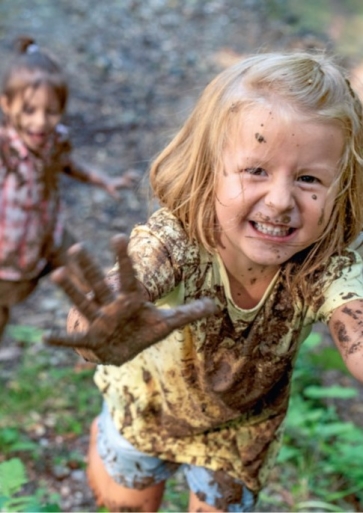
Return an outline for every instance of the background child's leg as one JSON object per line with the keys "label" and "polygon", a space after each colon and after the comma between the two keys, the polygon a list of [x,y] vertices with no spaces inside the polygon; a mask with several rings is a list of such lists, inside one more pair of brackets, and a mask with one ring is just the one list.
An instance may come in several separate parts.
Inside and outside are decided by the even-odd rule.
{"label": "background child's leg", "polygon": [[115,482],[107,472],[103,462],[98,453],[96,441],[98,429],[97,424],[97,418],[92,422],[91,431],[91,435],[88,456],[88,466],[87,473],[90,485],[95,495],[98,505],[107,507],[111,511],[157,512],[161,503],[165,485],[165,481],[156,484],[141,490],[134,489],[125,487]]}
{"label": "background child's leg", "polygon": [[6,326],[9,320],[10,312],[10,308],[26,299],[34,290],[37,284],[37,278],[29,281],[16,281],[0,280],[0,342]]}
{"label": "background child's leg", "polygon": [[57,249],[52,248],[47,257],[47,265],[42,271],[39,277],[42,277],[50,273],[59,267],[66,265],[67,261],[67,252],[69,248],[73,245],[77,243],[77,241],[73,235],[66,229],[64,229],[61,245]]}
{"label": "background child's leg", "polygon": [[9,308],[5,306],[0,306],[0,343],[5,328],[8,322],[9,318]]}

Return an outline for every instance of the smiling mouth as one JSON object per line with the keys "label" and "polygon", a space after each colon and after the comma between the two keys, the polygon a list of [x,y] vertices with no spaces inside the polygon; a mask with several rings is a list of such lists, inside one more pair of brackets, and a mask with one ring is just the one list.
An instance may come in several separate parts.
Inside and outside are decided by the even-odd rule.
{"label": "smiling mouth", "polygon": [[264,234],[277,237],[285,237],[291,234],[295,231],[295,228],[293,228],[285,226],[281,226],[273,225],[265,223],[262,223],[251,221],[251,223],[255,229],[256,230]]}
{"label": "smiling mouth", "polygon": [[38,144],[42,144],[46,141],[47,137],[46,133],[42,132],[43,133],[29,132],[27,134],[30,140]]}
{"label": "smiling mouth", "polygon": [[44,132],[28,132],[28,135],[35,138],[44,138],[46,135],[46,133]]}

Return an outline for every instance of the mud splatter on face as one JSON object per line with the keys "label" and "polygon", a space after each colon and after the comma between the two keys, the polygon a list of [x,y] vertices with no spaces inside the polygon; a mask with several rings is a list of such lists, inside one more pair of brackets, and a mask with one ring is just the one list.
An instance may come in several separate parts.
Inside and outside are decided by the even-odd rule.
{"label": "mud splatter on face", "polygon": [[265,143],[267,142],[264,136],[258,132],[256,134],[255,132],[255,137],[258,142],[261,143]]}
{"label": "mud splatter on face", "polygon": [[287,215],[281,217],[281,221],[279,221],[283,224],[286,224],[290,223],[291,219],[291,217]]}
{"label": "mud splatter on face", "polygon": [[270,216],[267,216],[259,212],[257,212],[256,215],[256,221],[266,222],[270,222],[271,218]]}
{"label": "mud splatter on face", "polygon": [[317,200],[317,195],[313,194],[312,197],[313,200]]}

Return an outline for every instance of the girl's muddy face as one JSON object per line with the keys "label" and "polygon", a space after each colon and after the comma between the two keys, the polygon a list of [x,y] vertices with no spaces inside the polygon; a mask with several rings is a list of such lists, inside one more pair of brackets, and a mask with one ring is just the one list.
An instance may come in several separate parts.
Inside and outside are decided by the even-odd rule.
{"label": "girl's muddy face", "polygon": [[220,232],[219,252],[225,262],[240,266],[255,264],[265,266],[277,267],[303,249],[308,247],[320,237],[329,221],[337,191],[336,181],[339,161],[342,154],[344,141],[341,129],[333,123],[316,122],[302,116],[263,106],[257,106],[242,114],[233,132],[224,153],[224,168],[219,175],[217,185],[216,211]]}

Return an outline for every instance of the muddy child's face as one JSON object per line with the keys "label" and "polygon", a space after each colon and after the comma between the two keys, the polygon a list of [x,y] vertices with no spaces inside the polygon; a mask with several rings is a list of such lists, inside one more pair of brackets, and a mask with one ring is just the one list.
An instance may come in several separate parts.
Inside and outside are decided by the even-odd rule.
{"label": "muddy child's face", "polygon": [[2,97],[2,108],[10,123],[17,131],[25,144],[30,150],[36,153],[41,153],[55,127],[59,122],[62,116],[62,111],[59,100],[53,90],[46,85],[40,85],[37,89],[30,88],[26,89],[24,93],[16,95],[11,102]]}
{"label": "muddy child's face", "polygon": [[298,252],[314,243],[323,232],[329,220],[337,192],[335,181],[338,171],[338,163],[343,151],[343,134],[339,127],[332,123],[325,124],[315,122],[310,119],[267,106],[257,106],[242,115],[227,145],[224,155],[224,168],[218,176],[216,210],[220,233],[219,252],[225,262],[234,262],[243,267],[253,264],[277,268]]}

